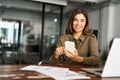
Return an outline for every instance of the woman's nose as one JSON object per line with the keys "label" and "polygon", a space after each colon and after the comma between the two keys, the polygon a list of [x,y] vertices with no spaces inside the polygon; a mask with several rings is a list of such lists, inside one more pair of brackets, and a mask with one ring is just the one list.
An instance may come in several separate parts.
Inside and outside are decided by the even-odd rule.
{"label": "woman's nose", "polygon": [[81,23],[82,22],[78,20],[77,24],[80,25]]}

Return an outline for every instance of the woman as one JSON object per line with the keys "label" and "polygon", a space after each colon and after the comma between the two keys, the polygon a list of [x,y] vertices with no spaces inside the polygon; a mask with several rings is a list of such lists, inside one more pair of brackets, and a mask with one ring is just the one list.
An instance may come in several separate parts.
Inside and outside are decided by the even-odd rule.
{"label": "woman", "polygon": [[[69,20],[68,25],[65,32],[66,34],[61,36],[58,41],[57,46],[57,47],[54,53],[50,58],[49,60],[50,64],[61,64],[78,65],[98,65],[99,63],[99,55],[97,41],[96,36],[91,32],[94,32],[90,29],[89,24],[90,26],[89,22],[89,18],[88,15],[85,10],[81,9],[78,9],[74,11],[71,16]],[[65,41],[71,41],[75,43],[75,48],[73,52],[70,51],[64,48],[65,46]]]}

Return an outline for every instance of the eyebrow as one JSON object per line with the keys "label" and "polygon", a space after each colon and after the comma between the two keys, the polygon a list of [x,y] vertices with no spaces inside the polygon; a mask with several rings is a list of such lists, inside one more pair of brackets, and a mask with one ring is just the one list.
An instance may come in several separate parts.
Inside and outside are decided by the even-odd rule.
{"label": "eyebrow", "polygon": [[[79,19],[82,20],[87,20],[85,18],[81,18],[83,19]],[[72,20],[76,20],[78,18],[75,18]]]}

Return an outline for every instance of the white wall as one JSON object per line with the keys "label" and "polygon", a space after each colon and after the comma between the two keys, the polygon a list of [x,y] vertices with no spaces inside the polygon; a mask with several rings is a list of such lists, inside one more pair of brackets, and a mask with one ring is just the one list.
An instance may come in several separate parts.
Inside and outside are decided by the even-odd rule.
{"label": "white wall", "polygon": [[109,44],[110,46],[110,41],[115,37],[120,37],[119,31],[120,33],[120,26],[119,28],[120,22],[119,21],[120,17],[119,14],[120,12],[119,7],[120,9],[120,4],[110,3],[109,6],[105,7],[102,8],[102,13],[101,18],[102,16],[101,22],[102,20],[101,25],[102,25],[101,28],[101,39],[100,37],[101,41],[100,44],[101,42],[100,46],[101,44],[100,48],[103,50],[107,48],[108,48]]}
{"label": "white wall", "polygon": [[115,6],[114,4],[114,24],[113,28],[115,28],[114,31],[114,35],[115,37],[119,37],[120,39],[120,4],[116,4]]}
{"label": "white wall", "polygon": [[106,45],[108,45],[107,41],[108,33],[108,27],[109,13],[109,6],[105,7],[102,7],[104,8],[100,11],[102,11],[101,18],[101,24],[100,28],[101,26],[100,33],[100,49],[102,50],[107,48],[105,47],[109,47]]}
{"label": "white wall", "polygon": [[99,29],[99,10],[97,10],[89,12],[90,20],[90,25],[92,29]]}

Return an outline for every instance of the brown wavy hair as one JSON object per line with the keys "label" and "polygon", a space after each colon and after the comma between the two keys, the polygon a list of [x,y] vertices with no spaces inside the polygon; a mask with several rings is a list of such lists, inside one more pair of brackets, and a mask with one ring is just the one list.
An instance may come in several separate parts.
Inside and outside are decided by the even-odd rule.
{"label": "brown wavy hair", "polygon": [[74,17],[78,14],[83,14],[85,16],[86,20],[86,24],[83,30],[82,34],[87,35],[89,35],[93,33],[93,31],[94,30],[90,29],[90,22],[89,17],[87,13],[84,9],[77,9],[73,11],[73,14],[72,12],[70,19],[69,17],[68,26],[66,28],[65,33],[68,34],[73,34],[74,33],[73,24]]}

